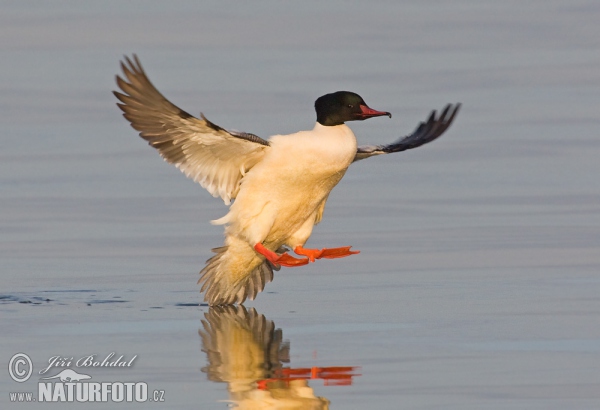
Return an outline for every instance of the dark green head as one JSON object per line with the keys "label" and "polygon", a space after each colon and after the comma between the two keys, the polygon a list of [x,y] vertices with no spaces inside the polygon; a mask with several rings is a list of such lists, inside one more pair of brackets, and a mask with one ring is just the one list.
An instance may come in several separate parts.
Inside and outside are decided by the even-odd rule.
{"label": "dark green head", "polygon": [[338,92],[327,94],[318,98],[315,102],[315,108],[317,115],[317,121],[321,124],[327,126],[333,126],[342,124],[347,121],[362,120],[369,118],[386,115],[391,118],[391,114],[388,112],[377,111],[369,108],[362,98],[358,94],[347,91],[338,91]]}

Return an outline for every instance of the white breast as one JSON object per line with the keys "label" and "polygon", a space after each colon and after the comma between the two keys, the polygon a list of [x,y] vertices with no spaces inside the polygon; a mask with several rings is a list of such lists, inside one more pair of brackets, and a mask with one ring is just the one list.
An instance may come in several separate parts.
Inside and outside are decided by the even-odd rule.
{"label": "white breast", "polygon": [[[278,169],[288,169],[292,172],[295,167],[297,172],[306,172],[310,174],[330,174],[345,170],[352,162],[356,153],[357,145],[356,139],[351,129],[344,124],[336,126],[324,126],[317,123],[313,130],[300,132],[288,135],[278,135],[271,138],[271,149],[263,161],[270,167],[276,164]],[[269,164],[272,160],[274,164]]]}
{"label": "white breast", "polygon": [[313,130],[300,132],[289,135],[277,135],[270,139],[271,145],[260,163],[253,167],[244,178],[238,196],[227,217],[218,222],[231,222],[232,230],[247,238],[249,242],[262,240],[269,235],[274,235],[280,238],[292,234],[308,220],[314,218],[316,210],[343,176],[346,170],[353,160],[357,149],[356,139],[349,127],[343,125],[328,127],[317,124]]}

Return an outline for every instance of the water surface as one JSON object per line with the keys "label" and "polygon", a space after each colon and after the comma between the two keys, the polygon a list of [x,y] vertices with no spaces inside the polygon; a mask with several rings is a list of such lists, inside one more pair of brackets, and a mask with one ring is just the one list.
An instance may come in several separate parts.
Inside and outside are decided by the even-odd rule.
{"label": "water surface", "polygon": [[[275,385],[281,394],[300,394],[339,409],[593,409],[600,404],[600,185],[599,180],[600,6],[588,1],[468,2],[266,2],[230,5],[220,2],[58,2],[51,4],[4,1],[0,18],[0,140],[0,254],[2,265],[0,356],[5,369],[14,353],[27,352],[34,364],[34,378],[18,385],[6,374],[0,379],[2,408],[43,406],[9,403],[9,392],[37,390],[38,372],[52,356],[139,355],[131,369],[89,368],[94,381],[145,381],[151,389],[164,389],[167,408],[227,408],[223,400],[234,400],[236,379],[212,371],[210,350],[201,336],[207,321],[244,336],[229,345],[214,343],[221,355],[235,359],[237,351],[271,352],[254,336],[256,319],[281,338],[279,353],[267,361],[274,371],[248,376],[242,384],[255,395],[269,396],[256,382],[282,376],[273,369],[353,368],[350,385],[327,385],[322,377]],[[245,303],[255,322],[240,322],[233,313],[214,313],[204,306],[195,281],[211,248],[222,244],[222,231],[207,222],[224,214],[227,208],[158,157],[122,119],[111,92],[121,56],[136,52],[154,83],[167,97],[190,113],[203,113],[216,124],[265,136],[312,128],[314,98],[343,88],[360,93],[373,108],[392,112],[395,116],[351,124],[361,144],[386,143],[413,130],[431,111],[453,101],[464,104],[458,119],[443,138],[424,148],[354,164],[329,199],[323,222],[316,228],[309,244],[315,247],[354,245],[361,255],[280,271],[256,301]],[[106,407],[157,407],[161,404],[110,403]],[[250,354],[239,354],[238,366],[246,373]]]}

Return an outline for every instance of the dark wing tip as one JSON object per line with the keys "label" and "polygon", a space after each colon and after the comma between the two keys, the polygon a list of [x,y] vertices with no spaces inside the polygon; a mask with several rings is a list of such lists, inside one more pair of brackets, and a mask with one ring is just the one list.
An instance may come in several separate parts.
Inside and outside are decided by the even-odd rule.
{"label": "dark wing tip", "polygon": [[436,109],[431,112],[426,121],[420,123],[411,134],[391,144],[374,147],[370,146],[363,147],[359,147],[355,161],[375,155],[398,152],[419,147],[433,141],[441,136],[449,127],[453,122],[461,107],[461,102],[454,104],[447,104],[438,116]]}
{"label": "dark wing tip", "polygon": [[[461,103],[457,103],[454,105],[454,109],[451,114],[447,121],[450,123],[452,122],[458,113],[462,105]],[[448,106],[451,106],[451,104],[448,104]]]}

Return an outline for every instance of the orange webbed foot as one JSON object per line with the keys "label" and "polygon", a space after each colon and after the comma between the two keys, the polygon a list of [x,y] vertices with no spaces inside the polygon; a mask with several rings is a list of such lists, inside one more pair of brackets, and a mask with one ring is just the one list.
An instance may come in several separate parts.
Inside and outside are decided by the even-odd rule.
{"label": "orange webbed foot", "polygon": [[294,267],[301,266],[305,265],[309,263],[309,258],[296,258],[290,255],[286,252],[280,255],[264,247],[261,243],[257,243],[254,247],[255,250],[262,255],[273,264],[277,266]]}
{"label": "orange webbed foot", "polygon": [[315,262],[315,260],[320,258],[322,254],[322,250],[316,249],[307,249],[300,246],[298,246],[294,248],[294,252],[299,255],[306,256],[309,258],[310,262]]}
{"label": "orange webbed foot", "polygon": [[344,257],[360,253],[360,251],[350,251],[351,246],[346,247],[332,248],[323,248],[320,258],[324,258],[331,259]]}
{"label": "orange webbed foot", "polygon": [[294,267],[306,265],[310,262],[308,258],[296,258],[290,255],[286,252],[280,255],[279,255],[275,262],[277,264],[288,267]]}
{"label": "orange webbed foot", "polygon": [[325,258],[330,259],[345,257],[351,255],[360,253],[360,251],[350,251],[351,246],[346,247],[332,248],[324,248],[320,250],[316,249],[306,249],[298,245],[294,250],[295,253],[300,255],[307,256],[312,263],[317,259]]}

